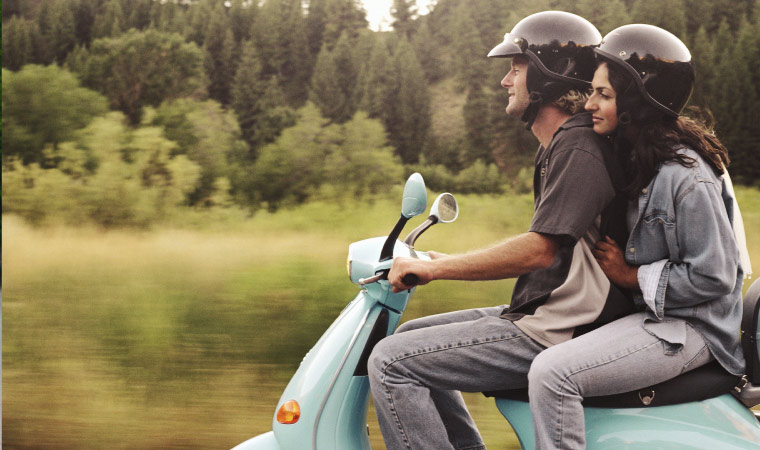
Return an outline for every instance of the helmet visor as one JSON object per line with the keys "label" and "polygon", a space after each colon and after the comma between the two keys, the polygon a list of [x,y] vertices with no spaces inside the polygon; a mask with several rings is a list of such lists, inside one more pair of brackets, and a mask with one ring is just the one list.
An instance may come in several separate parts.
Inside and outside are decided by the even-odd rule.
{"label": "helmet visor", "polygon": [[487,57],[513,57],[523,53],[522,45],[525,41],[521,38],[513,36],[511,33],[506,33],[504,39],[504,41],[496,46],[488,53]]}

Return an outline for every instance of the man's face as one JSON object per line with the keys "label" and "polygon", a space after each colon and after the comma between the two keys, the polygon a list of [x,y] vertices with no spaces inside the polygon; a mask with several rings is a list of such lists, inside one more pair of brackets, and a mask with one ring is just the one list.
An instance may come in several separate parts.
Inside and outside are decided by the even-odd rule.
{"label": "man's face", "polygon": [[511,116],[521,117],[530,104],[530,98],[528,93],[526,81],[528,65],[528,60],[523,56],[515,56],[511,62],[511,69],[506,75],[501,82],[502,87],[507,88],[509,95],[509,102],[506,108],[506,113]]}

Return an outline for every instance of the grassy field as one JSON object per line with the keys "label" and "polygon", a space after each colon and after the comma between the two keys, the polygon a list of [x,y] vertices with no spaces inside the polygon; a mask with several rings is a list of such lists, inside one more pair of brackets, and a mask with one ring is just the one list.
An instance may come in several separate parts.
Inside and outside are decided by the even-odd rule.
{"label": "grassy field", "polygon": [[[357,290],[344,273],[347,244],[363,238],[386,234],[398,216],[398,201],[379,200],[369,204],[311,204],[274,214],[261,213],[246,221],[140,232],[61,228],[34,229],[14,217],[3,216],[3,356],[3,447],[8,448],[84,449],[227,448],[270,428],[272,414],[280,393],[301,358]],[[419,242],[417,247],[453,253],[479,247],[527,229],[532,209],[531,196],[493,197],[460,197],[460,219],[453,224],[434,227]],[[420,289],[407,310],[406,319],[457,309],[503,303],[508,299],[513,281],[475,283],[439,282]],[[490,448],[519,448],[492,401],[475,394],[466,398]],[[760,265],[760,191],[740,188],[739,194],[756,271]],[[369,421],[373,448],[384,448],[372,412]],[[423,220],[416,218],[409,229]]]}

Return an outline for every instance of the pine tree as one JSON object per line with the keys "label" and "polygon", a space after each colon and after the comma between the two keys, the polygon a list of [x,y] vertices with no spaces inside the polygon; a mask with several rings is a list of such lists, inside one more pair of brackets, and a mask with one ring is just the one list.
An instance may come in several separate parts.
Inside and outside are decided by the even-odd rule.
{"label": "pine tree", "polygon": [[16,71],[26,64],[33,62],[34,56],[33,36],[35,24],[25,19],[18,16],[14,16],[2,25],[2,66],[10,70]]}
{"label": "pine tree", "polygon": [[112,105],[123,112],[133,125],[139,124],[142,114],[142,107],[146,105],[156,106],[165,100],[188,95],[198,89],[200,83],[202,52],[195,44],[186,42],[179,34],[164,33],[151,29],[141,32],[133,29],[116,38],[94,40],[89,50],[82,50],[70,64],[71,68],[80,76],[86,86],[100,91],[110,99]]}
{"label": "pine tree", "polygon": [[620,26],[634,22],[633,21],[623,0],[610,0],[601,2],[597,0],[580,0],[574,4],[573,8],[568,9],[569,12],[573,12],[585,18],[595,25],[603,36],[607,33]]}
{"label": "pine tree", "polygon": [[307,80],[310,80],[313,70],[314,60],[310,53],[308,43],[308,36],[306,32],[306,23],[300,0],[288,3],[280,33],[280,43],[284,53],[279,71],[282,91],[288,104],[294,107],[299,107],[305,103],[309,95]]}
{"label": "pine tree", "polygon": [[236,70],[236,62],[233,58],[234,44],[234,38],[227,19],[226,11],[220,6],[215,9],[210,19],[204,42],[203,53],[203,64],[206,75],[209,81],[208,86],[208,92],[210,97],[225,105],[229,104],[230,96],[230,86]]}
{"label": "pine tree", "polygon": [[310,98],[319,108],[323,116],[337,123],[342,123],[350,119],[357,110],[357,79],[360,72],[358,61],[354,54],[353,40],[346,35],[342,35],[332,51],[328,50],[326,43],[318,57],[313,76],[310,94]]}
{"label": "pine tree", "polygon": [[760,164],[756,156],[756,150],[760,144],[760,134],[756,125],[757,117],[760,117],[760,90],[756,84],[760,75],[758,71],[757,56],[760,52],[760,41],[758,37],[758,25],[745,19],[741,24],[738,31],[735,44],[722,55],[716,80],[723,87],[719,104],[719,109],[716,113],[718,136],[727,147],[732,160],[731,173],[738,182],[755,183],[760,172]]}
{"label": "pine tree", "polygon": [[249,160],[255,160],[259,148],[275,139],[284,128],[291,125],[294,121],[294,112],[286,106],[277,81],[274,77],[270,77],[267,82],[263,77],[261,66],[255,45],[250,41],[245,41],[243,48],[243,54],[232,87],[232,101],[231,105],[237,115],[243,139],[248,143],[250,150]]}
{"label": "pine tree", "polygon": [[309,52],[312,58],[312,67],[322,47],[323,38],[327,22],[326,0],[310,0],[308,3],[308,13],[305,20],[306,34],[309,48]]}
{"label": "pine tree", "polygon": [[407,39],[411,40],[413,36],[416,24],[417,8],[415,0],[393,0],[393,4],[390,11],[393,18],[392,26],[394,30],[398,35],[403,36]]}
{"label": "pine tree", "polygon": [[385,122],[389,135],[389,139],[396,149],[397,154],[405,164],[417,163],[424,147],[431,123],[430,98],[423,70],[416,59],[410,44],[404,39],[400,39],[393,55],[393,69],[397,75],[398,85],[394,88],[398,91],[397,97],[398,103],[394,111],[395,115],[387,118]]}
{"label": "pine tree", "polygon": [[631,15],[635,23],[644,23],[658,26],[682,38],[685,36],[687,30],[686,3],[684,0],[636,0],[633,5]]}
{"label": "pine tree", "polygon": [[480,159],[487,164],[493,163],[494,159],[490,146],[493,138],[489,124],[489,120],[488,115],[489,111],[488,104],[489,98],[482,86],[470,86],[468,90],[467,96],[463,111],[468,148],[466,152],[467,159],[466,163],[470,163]]}
{"label": "pine tree", "polygon": [[187,40],[193,42],[197,45],[202,48],[204,43],[208,22],[208,18],[212,15],[215,5],[219,3],[217,0],[201,0],[196,3],[191,3],[188,7],[185,17],[184,31],[183,34]]}
{"label": "pine tree", "polygon": [[323,45],[327,45],[328,49],[332,50],[333,46],[337,43],[340,37],[344,34],[352,39],[356,38],[360,33],[367,29],[366,11],[362,8],[360,0],[325,0],[325,11],[326,23],[323,35]]}
{"label": "pine tree", "polygon": [[252,3],[247,3],[243,0],[232,0],[229,12],[229,20],[231,29],[236,43],[240,44],[245,41],[249,40],[251,36],[251,28],[254,21],[258,9],[256,5]]}
{"label": "pine tree", "polygon": [[466,3],[461,3],[458,10],[458,14],[454,26],[454,31],[457,38],[453,43],[454,59],[454,68],[460,88],[467,89],[471,86],[480,85],[486,77],[485,76],[487,69],[485,56],[488,50],[483,46],[476,24]]}
{"label": "pine tree", "polygon": [[393,70],[391,53],[383,38],[374,39],[373,44],[368,54],[367,62],[364,66],[358,84],[358,88],[361,93],[360,108],[369,113],[370,118],[378,118],[384,121],[394,114],[388,107],[396,102],[398,80],[395,79],[400,75]]}
{"label": "pine tree", "polygon": [[689,48],[691,52],[696,74],[695,86],[690,103],[700,107],[709,109],[715,102],[715,94],[718,87],[714,85],[715,73],[717,66],[715,42],[709,37],[705,27],[700,27],[696,33]]}
{"label": "pine tree", "polygon": [[76,45],[76,29],[72,7],[72,0],[55,0],[49,4],[44,4],[39,17],[40,31],[42,36],[46,43],[49,52],[44,59],[47,62],[53,62],[62,63],[68,54]]}
{"label": "pine tree", "polygon": [[441,55],[443,49],[438,40],[432,32],[427,19],[421,18],[421,22],[414,36],[412,43],[417,58],[425,74],[426,79],[430,82],[434,82],[442,79],[445,75],[441,59]]}
{"label": "pine tree", "polygon": [[92,35],[95,38],[118,37],[124,30],[127,22],[122,10],[120,0],[108,0],[102,7],[102,12],[96,15],[94,19]]}

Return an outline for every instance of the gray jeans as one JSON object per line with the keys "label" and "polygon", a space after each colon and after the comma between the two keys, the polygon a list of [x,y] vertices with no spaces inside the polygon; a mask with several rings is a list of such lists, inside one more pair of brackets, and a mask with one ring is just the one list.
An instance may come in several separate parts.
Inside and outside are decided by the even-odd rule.
{"label": "gray jeans", "polygon": [[569,341],[550,347],[535,358],[529,372],[529,387],[530,407],[535,425],[536,449],[584,449],[586,445],[584,412],[581,402],[584,397],[620,393],[638,389],[661,382],[710,362],[713,358],[703,338],[692,326],[681,320],[666,319],[662,322],[645,322],[644,313],[638,313],[623,318]]}
{"label": "gray jeans", "polygon": [[483,442],[459,391],[470,392],[524,388],[528,383],[527,375],[533,360],[544,348],[525,334],[511,322],[498,317],[505,307],[496,307],[452,312],[418,319],[402,324],[394,335],[389,336],[377,344],[370,357],[368,365],[370,383],[381,431],[388,450],[405,449],[485,449]]}

